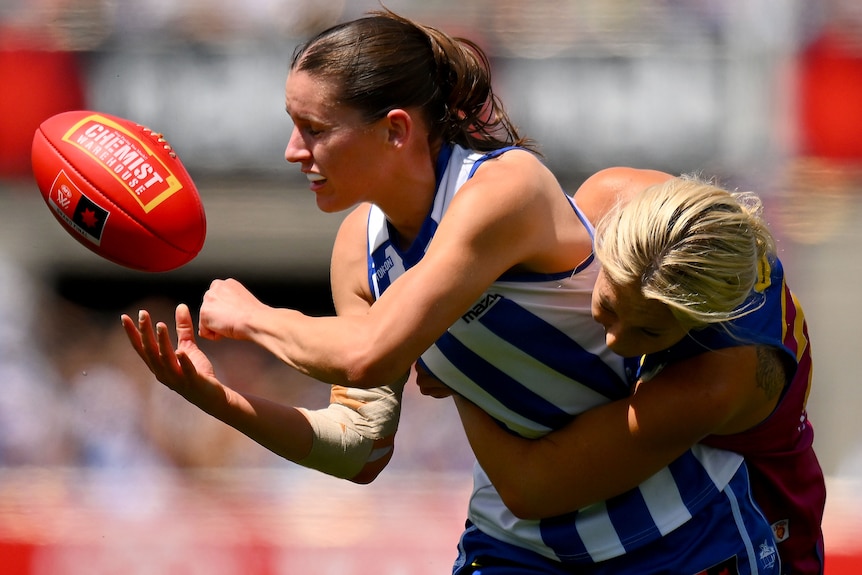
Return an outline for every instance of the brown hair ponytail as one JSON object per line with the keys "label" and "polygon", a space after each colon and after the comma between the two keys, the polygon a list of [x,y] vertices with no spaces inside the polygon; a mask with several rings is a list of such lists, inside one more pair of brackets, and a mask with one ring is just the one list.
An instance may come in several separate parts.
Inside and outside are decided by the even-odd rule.
{"label": "brown hair ponytail", "polygon": [[362,18],[334,26],[298,47],[292,58],[291,70],[300,70],[332,80],[341,90],[340,101],[362,112],[369,122],[376,121],[395,108],[418,107],[422,109],[434,140],[456,143],[470,149],[488,151],[511,145],[532,148],[532,142],[520,135],[492,90],[489,61],[480,47],[470,40],[451,37],[435,28],[419,24],[389,11],[379,11]]}

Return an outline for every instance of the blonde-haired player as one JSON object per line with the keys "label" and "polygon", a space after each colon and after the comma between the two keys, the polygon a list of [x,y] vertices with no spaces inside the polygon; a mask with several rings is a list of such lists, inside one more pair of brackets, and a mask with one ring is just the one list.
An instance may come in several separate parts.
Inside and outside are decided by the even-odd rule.
{"label": "blonde-haired player", "polygon": [[[821,525],[825,500],[824,477],[813,448],[813,431],[805,409],[812,373],[810,344],[801,306],[787,286],[772,236],[762,217],[762,204],[756,194],[731,192],[697,177],[678,177],[651,186],[652,174],[628,168],[611,168],[589,178],[574,196],[589,204],[610,194],[624,197],[597,225],[595,251],[602,264],[593,292],[593,316],[605,329],[607,346],[632,360],[629,371],[639,382],[633,396],[586,412],[566,427],[534,442],[517,438],[462,398],[456,399],[474,452],[506,503],[525,517],[553,517],[613,497],[656,472],[695,442],[735,451],[745,456],[755,498],[772,525],[785,574],[822,575],[824,558]],[[514,465],[521,471],[516,475],[509,471]]]}

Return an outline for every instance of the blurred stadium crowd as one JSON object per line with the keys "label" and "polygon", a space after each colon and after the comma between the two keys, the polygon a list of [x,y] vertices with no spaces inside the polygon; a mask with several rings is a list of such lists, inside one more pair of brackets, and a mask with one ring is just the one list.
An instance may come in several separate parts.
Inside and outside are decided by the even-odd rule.
{"label": "blurred stadium crowd", "polygon": [[[199,412],[170,391],[157,384],[130,347],[119,324],[119,310],[89,308],[55,294],[26,275],[19,267],[1,262],[0,275],[0,466],[80,466],[98,469],[120,469],[130,473],[152,466],[191,469],[230,467],[293,467],[223,424]],[[280,364],[270,355],[249,344],[221,341],[211,355],[223,381],[237,389],[296,405],[324,407],[328,400],[328,387],[312,381]],[[411,421],[394,467],[404,470],[428,469],[438,471],[469,468],[471,460],[466,448],[458,449],[462,433],[448,408],[429,400],[423,406],[407,407]],[[135,309],[148,309],[156,317],[171,321],[175,301],[156,297],[135,302]],[[408,391],[408,404],[420,400],[414,388]],[[420,437],[406,437],[413,428],[423,430]],[[453,425],[438,425],[442,413]]]}

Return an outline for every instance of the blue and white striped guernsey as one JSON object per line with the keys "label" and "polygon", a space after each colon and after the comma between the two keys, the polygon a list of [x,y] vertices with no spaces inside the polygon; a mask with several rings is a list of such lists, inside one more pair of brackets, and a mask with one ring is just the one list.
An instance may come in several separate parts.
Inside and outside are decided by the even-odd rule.
{"label": "blue and white striped guernsey", "polygon": [[[599,266],[591,257],[577,268],[553,275],[525,274],[504,276],[494,283],[455,324],[422,355],[421,363],[430,373],[481,407],[513,431],[527,438],[539,437],[566,424],[575,415],[597,405],[629,395],[622,359],[606,349],[603,328],[590,317],[591,293]],[[490,536],[559,561],[587,564],[619,556],[642,546],[683,525],[692,515],[716,501],[743,461],[739,455],[699,445],[629,493],[567,515],[543,521],[518,519],[507,509],[480,466],[474,466],[474,485],[468,515],[473,524]],[[442,151],[437,168],[438,185],[434,203],[416,241],[403,252],[390,240],[390,230],[383,212],[373,206],[368,221],[369,284],[377,298],[397,277],[421,259],[452,199],[483,161],[506,152],[509,148],[487,154],[477,153],[455,146]],[[572,225],[592,227],[573,202]]]}

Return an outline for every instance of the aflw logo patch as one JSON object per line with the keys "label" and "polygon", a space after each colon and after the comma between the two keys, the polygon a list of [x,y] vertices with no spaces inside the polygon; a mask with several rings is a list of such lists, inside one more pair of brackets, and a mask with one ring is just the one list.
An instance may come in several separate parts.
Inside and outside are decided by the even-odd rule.
{"label": "aflw logo patch", "polygon": [[88,240],[96,245],[100,245],[102,234],[109,212],[94,202],[72,183],[65,172],[61,170],[53,183],[49,199],[50,206],[62,221],[70,228]]}
{"label": "aflw logo patch", "polygon": [[504,297],[498,294],[497,294],[487,294],[465,314],[461,318],[467,323],[478,319],[483,315],[496,303]]}

